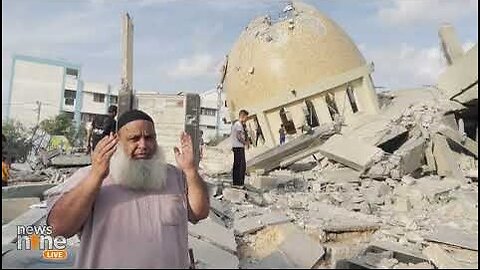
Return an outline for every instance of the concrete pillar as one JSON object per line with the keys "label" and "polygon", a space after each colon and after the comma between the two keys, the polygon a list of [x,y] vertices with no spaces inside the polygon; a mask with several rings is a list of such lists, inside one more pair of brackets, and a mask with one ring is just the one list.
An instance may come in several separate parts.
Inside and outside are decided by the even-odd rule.
{"label": "concrete pillar", "polygon": [[311,100],[315,108],[319,122],[322,123],[328,123],[332,122],[330,114],[325,99],[323,95],[318,95],[311,99]]}
{"label": "concrete pillar", "polygon": [[287,111],[289,111],[292,116],[295,127],[297,131],[297,134],[301,134],[301,130],[298,128],[301,128],[305,122],[306,118],[305,117],[303,106],[306,106],[304,102],[298,102],[293,104],[286,107]]}
{"label": "concrete pillar", "polygon": [[458,121],[458,129],[461,134],[465,134],[465,126],[464,121],[461,117]]}
{"label": "concrete pillar", "polygon": [[132,109],[133,81],[133,24],[130,17],[128,13],[123,16],[122,33],[122,65],[121,84],[121,88],[119,92],[118,103],[118,115],[120,115],[128,110]]}
{"label": "concrete pillar", "polygon": [[[266,117],[265,117],[268,124],[271,135],[273,139],[273,142],[271,142],[272,146],[280,145],[279,144],[279,135],[278,130],[280,129],[280,125],[282,124],[278,109],[274,111],[270,111],[267,113],[265,113]],[[266,139],[269,146],[270,146],[270,143],[268,139],[267,140],[268,136],[266,136]]]}
{"label": "concrete pillar", "polygon": [[263,112],[256,114],[259,125],[262,129],[263,134],[265,141],[265,145],[267,145],[269,147],[274,147],[275,145],[275,138],[273,134],[272,129],[268,120],[265,113]]}
{"label": "concrete pillar", "polygon": [[335,101],[339,110],[339,113],[344,116],[345,116],[346,119],[353,114],[353,110],[352,110],[348,96],[346,92],[346,86],[341,86],[335,90]]}
{"label": "concrete pillar", "polygon": [[375,114],[379,113],[379,108],[378,99],[376,91],[373,86],[372,80],[369,74],[367,74],[357,83],[356,80],[354,84],[353,84],[355,96],[356,95],[358,108],[360,112],[364,112],[368,114]]}
{"label": "concrete pillar", "polygon": [[442,50],[446,59],[448,64],[451,65],[458,59],[462,57],[464,53],[463,49],[457,36],[454,27],[450,24],[443,24],[439,30],[439,37],[441,41]]}

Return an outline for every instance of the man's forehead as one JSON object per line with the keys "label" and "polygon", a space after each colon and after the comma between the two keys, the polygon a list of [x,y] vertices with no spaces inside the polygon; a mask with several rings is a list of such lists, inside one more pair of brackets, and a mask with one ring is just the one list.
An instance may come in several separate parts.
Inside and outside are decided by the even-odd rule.
{"label": "man's forehead", "polygon": [[138,133],[146,133],[150,134],[155,132],[153,125],[154,124],[149,121],[143,120],[136,120],[128,123],[123,126],[119,131],[119,132],[127,134]]}

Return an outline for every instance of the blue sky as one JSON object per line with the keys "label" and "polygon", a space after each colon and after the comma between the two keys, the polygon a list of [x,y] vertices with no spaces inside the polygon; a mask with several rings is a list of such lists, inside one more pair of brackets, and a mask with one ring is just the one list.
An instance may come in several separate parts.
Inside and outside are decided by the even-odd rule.
{"label": "blue sky", "polygon": [[[2,0],[2,97],[7,97],[12,54],[24,54],[47,58],[62,59],[81,64],[83,80],[103,82],[118,86],[120,79],[120,25],[122,12],[130,12],[134,22],[134,89],[141,91],[156,91],[167,93],[182,91],[199,92],[214,88],[219,78],[218,72],[224,58],[247,23],[257,16],[278,13],[288,1],[246,0],[189,1],[174,0]],[[453,24],[464,47],[469,48],[478,41],[478,5],[476,0],[401,0],[381,1],[365,0],[359,1],[335,0],[324,1],[304,0],[325,13],[339,24],[353,39],[368,61],[373,61],[375,65],[374,80],[376,85],[391,88],[413,87],[426,84],[434,84],[437,77],[445,65],[439,49],[438,28],[442,22],[449,22]]]}

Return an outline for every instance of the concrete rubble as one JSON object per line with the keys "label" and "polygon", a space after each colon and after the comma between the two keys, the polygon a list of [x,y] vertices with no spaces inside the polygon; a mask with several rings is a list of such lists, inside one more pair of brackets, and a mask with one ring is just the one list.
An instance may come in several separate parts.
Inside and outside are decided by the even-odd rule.
{"label": "concrete rubble", "polygon": [[[283,145],[251,155],[247,152],[249,168],[245,189],[234,190],[225,179],[230,177],[228,170],[220,174],[203,171],[209,182],[220,185],[224,195],[211,197],[213,211],[223,219],[226,228],[233,229],[237,246],[238,267],[243,268],[391,268],[478,268],[478,138],[463,129],[459,120],[471,104],[458,99],[471,84],[455,82],[456,92],[446,96],[441,88],[448,84],[444,77],[437,87],[393,91],[380,94],[386,101],[378,115],[369,116],[354,123],[341,124],[341,128],[325,134],[321,139],[313,139],[304,135]],[[216,156],[218,160],[228,160],[229,153],[214,148],[208,151],[224,154],[223,158]],[[204,168],[214,167],[213,160],[205,160]],[[460,79],[450,74],[450,79],[469,80],[474,77],[467,75]],[[265,218],[275,214],[274,222],[269,223]],[[461,64],[468,60],[458,60],[451,65]]]}
{"label": "concrete rubble", "polygon": [[[196,268],[372,268],[478,268],[478,123],[475,127],[477,135],[460,127],[458,119],[465,118],[466,126],[475,124],[466,120],[473,114],[472,108],[478,108],[478,48],[476,44],[471,50],[465,53],[456,50],[448,57],[450,65],[440,77],[436,87],[402,90],[379,93],[378,98],[382,104],[380,112],[374,115],[360,115],[357,120],[346,123],[339,121],[319,125],[309,134],[303,134],[283,145],[267,149],[247,151],[247,174],[245,189],[234,188],[231,184],[232,155],[228,145],[206,146],[206,158],[200,163],[201,173],[209,186],[211,209],[209,218],[194,224],[188,224],[189,244],[193,251]],[[72,155],[68,156],[55,152],[40,155],[38,148],[26,164],[13,164],[10,185],[2,189],[2,215],[2,253],[8,255],[7,247],[16,241],[16,225],[35,224],[45,221],[44,195],[62,187],[64,180],[80,166],[89,165],[88,156]],[[269,30],[258,36],[267,43],[279,38],[267,35]],[[448,29],[440,36],[449,40]],[[249,74],[260,73],[252,67]],[[71,239],[73,249],[79,242]],[[288,23],[291,30],[296,27],[294,23]],[[19,207],[11,210],[12,203]],[[285,12],[293,11],[287,6]]]}

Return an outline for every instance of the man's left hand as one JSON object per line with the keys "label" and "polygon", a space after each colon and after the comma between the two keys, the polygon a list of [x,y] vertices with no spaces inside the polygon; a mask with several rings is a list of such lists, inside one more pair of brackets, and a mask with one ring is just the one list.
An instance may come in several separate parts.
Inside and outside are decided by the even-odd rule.
{"label": "man's left hand", "polygon": [[174,148],[175,158],[178,165],[184,172],[191,171],[196,169],[194,157],[193,146],[191,136],[184,132],[183,132],[180,138],[180,149],[177,147]]}

